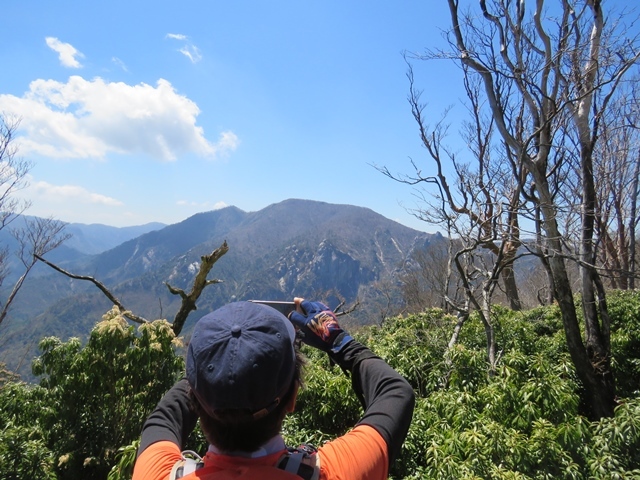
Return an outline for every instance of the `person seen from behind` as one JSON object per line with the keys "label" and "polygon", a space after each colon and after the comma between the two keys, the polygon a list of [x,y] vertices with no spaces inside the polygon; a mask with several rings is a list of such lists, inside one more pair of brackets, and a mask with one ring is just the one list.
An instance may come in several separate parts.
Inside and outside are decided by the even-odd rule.
{"label": "person seen from behind", "polygon": [[[324,304],[295,298],[296,310],[287,317],[269,306],[250,302],[239,302],[228,304],[201,318],[196,324],[188,349],[186,363],[186,378],[179,381],[165,395],[144,424],[132,480],[199,479],[206,480],[251,479],[375,480],[387,478],[390,466],[399,453],[411,421],[415,399],[413,391],[408,382],[381,359],[341,328],[334,313]],[[293,411],[301,379],[302,360],[298,350],[297,336],[305,343],[323,351],[351,377],[353,389],[363,405],[364,413],[353,429],[346,434],[324,444],[316,450],[310,447],[288,449],[281,435],[282,422],[286,414]],[[181,452],[198,419],[210,447],[201,461],[186,459]]]}

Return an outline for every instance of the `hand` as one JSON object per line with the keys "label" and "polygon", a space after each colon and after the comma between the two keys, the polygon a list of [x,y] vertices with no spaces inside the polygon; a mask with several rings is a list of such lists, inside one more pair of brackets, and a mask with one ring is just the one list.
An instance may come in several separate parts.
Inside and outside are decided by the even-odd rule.
{"label": "hand", "polygon": [[343,330],[340,326],[335,315],[327,306],[320,302],[313,302],[298,298],[294,298],[298,310],[289,314],[289,318],[293,325],[303,333],[302,342],[326,352],[338,353],[352,338],[348,333]]}

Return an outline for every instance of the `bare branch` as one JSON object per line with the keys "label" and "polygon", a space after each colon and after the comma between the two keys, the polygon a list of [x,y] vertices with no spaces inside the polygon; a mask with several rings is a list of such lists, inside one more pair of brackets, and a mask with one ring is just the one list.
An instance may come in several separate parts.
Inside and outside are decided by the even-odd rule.
{"label": "bare branch", "polygon": [[88,281],[94,284],[113,304],[117,306],[122,313],[122,315],[137,323],[148,323],[149,321],[141,317],[134,314],[126,308],[116,296],[112,294],[106,286],[93,277],[74,274],[65,270],[49,261],[37,254],[34,254],[34,257],[60,273],[65,275],[70,278],[78,280]]}
{"label": "bare branch", "polygon": [[[213,251],[210,255],[206,255],[201,257],[202,262],[199,270],[195,278],[191,291],[187,293],[181,289],[173,287],[165,283],[171,293],[180,296],[182,300],[181,306],[174,318],[172,328],[176,336],[179,335],[190,312],[197,309],[195,304],[205,287],[214,284],[220,283],[222,280],[215,279],[207,280],[207,276],[211,269],[218,259],[228,251],[226,240],[223,245]],[[73,279],[88,281],[92,283],[115,305],[123,312],[122,315],[131,320],[137,323],[148,323],[148,320],[133,313],[125,308],[121,301],[114,295],[109,290],[106,286],[93,277],[73,274],[48,261],[38,254],[34,254],[34,257],[46,264],[55,270]]]}
{"label": "bare branch", "polygon": [[354,304],[349,307],[345,309],[344,307],[345,303],[344,301],[341,301],[339,305],[333,310],[336,316],[342,316],[347,315],[353,312],[358,308],[360,304],[359,300],[356,300]]}
{"label": "bare branch", "polygon": [[172,328],[176,336],[179,335],[190,312],[197,309],[196,302],[204,289],[208,285],[220,283],[222,280],[207,280],[207,277],[213,266],[226,252],[227,254],[229,248],[225,240],[222,245],[216,249],[210,254],[201,257],[202,262],[194,280],[191,291],[187,293],[180,289],[171,286],[165,282],[165,284],[171,293],[175,295],[179,295],[182,299],[181,307],[174,317]]}
{"label": "bare branch", "polygon": [[24,227],[11,232],[16,239],[19,245],[17,255],[24,266],[24,271],[14,285],[8,297],[0,310],[0,324],[5,319],[12,304],[18,292],[37,261],[35,255],[43,255],[56,248],[70,237],[70,235],[62,233],[65,227],[64,223],[58,221],[50,218],[39,218],[37,217],[31,220],[27,220]]}

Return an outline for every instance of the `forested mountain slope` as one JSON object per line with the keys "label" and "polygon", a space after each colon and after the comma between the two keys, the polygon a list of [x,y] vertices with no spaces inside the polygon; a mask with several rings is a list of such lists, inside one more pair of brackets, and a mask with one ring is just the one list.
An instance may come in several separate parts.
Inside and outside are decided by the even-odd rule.
{"label": "forested mountain slope", "polygon": [[[192,313],[184,331],[203,314],[227,302],[238,299],[291,299],[294,295],[326,299],[333,307],[343,300],[349,303],[360,301],[360,306],[350,321],[360,323],[371,323],[379,320],[380,305],[388,300],[389,291],[398,283],[398,273],[413,250],[444,239],[440,235],[427,234],[408,228],[365,208],[294,199],[269,206],[257,212],[245,212],[235,207],[197,214],[179,223],[146,233],[97,255],[83,255],[74,260],[61,259],[61,266],[74,274],[89,275],[102,282],[132,311],[149,319],[173,317],[179,305],[179,298],[169,293],[164,282],[183,289],[189,289],[202,255],[208,254],[226,240],[230,249],[215,266],[209,277],[220,278],[224,283],[208,287],[198,303],[198,311]],[[41,337],[54,334],[63,338],[87,335],[99,317],[113,306],[91,283],[71,279],[55,271],[44,272],[40,265],[40,274],[29,279],[19,296],[11,317],[0,329],[0,360],[27,373],[28,360],[35,354],[35,346]],[[398,293],[394,301],[401,301]],[[385,283],[384,292],[379,287]]]}

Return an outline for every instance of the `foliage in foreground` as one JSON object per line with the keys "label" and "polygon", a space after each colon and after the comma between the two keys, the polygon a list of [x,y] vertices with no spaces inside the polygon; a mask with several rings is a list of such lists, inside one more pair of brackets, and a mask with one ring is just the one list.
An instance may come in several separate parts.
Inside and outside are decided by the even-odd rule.
{"label": "foliage in foreground", "polygon": [[[585,407],[580,395],[581,390],[566,348],[558,307],[547,307],[517,313],[496,306],[496,330],[500,360],[495,375],[487,375],[483,325],[474,318],[464,327],[460,341],[450,352],[446,352],[446,344],[457,319],[444,317],[437,309],[404,318],[390,319],[387,324],[368,332],[365,340],[375,347],[377,353],[405,375],[420,395],[402,458],[396,463],[393,473],[396,478],[476,478],[525,479],[640,478],[640,351],[638,347],[640,319],[640,292],[610,294],[611,311],[615,316],[612,340],[616,379],[622,379],[620,391],[627,398],[621,398],[614,417],[592,424],[582,414]],[[426,330],[430,332],[428,340],[420,337]]]}
{"label": "foliage in foreground", "polygon": [[167,321],[158,321],[142,325],[136,330],[114,309],[106,314],[93,330],[86,345],[82,347],[79,339],[73,338],[65,343],[54,337],[43,338],[39,346],[42,354],[33,364],[34,375],[43,376],[39,385],[34,387],[21,383],[7,384],[0,394],[0,424],[5,426],[0,433],[0,458],[6,478],[105,479],[115,460],[119,446],[130,444],[139,435],[143,421],[165,391],[171,387],[183,366],[183,360],[173,352],[176,339]]}
{"label": "foliage in foreground", "polygon": [[[464,478],[527,479],[640,478],[640,292],[623,292],[608,296],[613,322],[612,345],[620,398],[615,417],[591,424],[583,415],[581,390],[567,352],[557,307],[546,307],[518,313],[497,307],[494,313],[500,358],[497,371],[491,376],[487,373],[483,326],[473,317],[464,327],[458,343],[450,352],[446,348],[456,320],[435,309],[416,315],[388,319],[381,326],[364,329],[356,335],[406,377],[414,387],[418,398],[414,418],[401,457],[392,468],[393,479]],[[140,328],[137,332],[113,310],[96,326],[85,348],[73,339],[65,343],[51,337],[41,343],[42,354],[33,370],[43,377],[38,387],[9,381],[0,392],[0,456],[6,478],[58,479],[67,478],[106,479],[115,480],[129,478],[142,421],[183,369],[183,361],[174,351],[175,338],[161,320]],[[300,395],[296,413],[286,420],[284,432],[289,444],[308,442],[319,444],[344,432],[359,419],[360,405],[351,391],[349,380],[318,351],[307,350],[306,386]],[[193,450],[203,446],[194,442]]]}
{"label": "foliage in foreground", "polygon": [[[499,307],[494,310],[500,362],[497,371],[491,376],[487,373],[485,334],[480,320],[474,317],[464,326],[458,344],[447,353],[447,345],[457,319],[435,308],[419,314],[388,319],[382,326],[362,330],[357,336],[410,381],[418,397],[413,421],[401,456],[392,469],[393,478],[420,479],[464,478],[525,479],[640,478],[640,292],[613,292],[608,299],[613,318],[612,349],[621,398],[614,417],[593,424],[583,415],[585,406],[581,398],[581,389],[567,351],[558,307],[539,308],[525,312],[515,312]],[[308,352],[311,359],[307,374],[307,385],[300,398],[298,412],[286,421],[290,444],[311,439],[318,444],[341,433],[359,417],[359,406],[350,391],[349,381],[315,352]]]}

